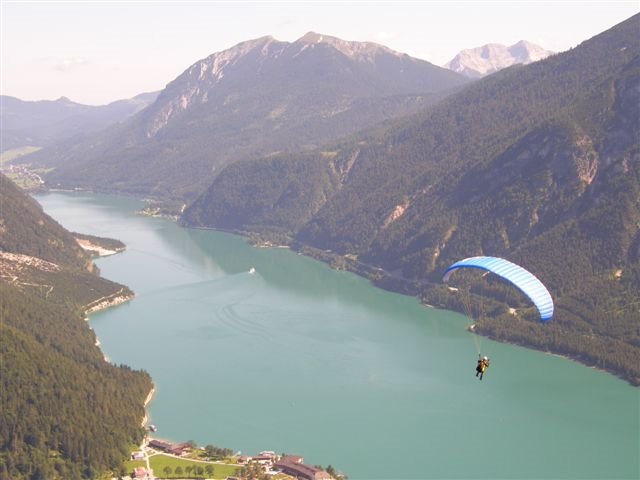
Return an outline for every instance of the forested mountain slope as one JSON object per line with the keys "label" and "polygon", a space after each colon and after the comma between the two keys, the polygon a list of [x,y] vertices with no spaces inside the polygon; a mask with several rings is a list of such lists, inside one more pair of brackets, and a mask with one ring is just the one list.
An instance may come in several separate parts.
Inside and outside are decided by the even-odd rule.
{"label": "forested mountain slope", "polygon": [[555,319],[543,328],[531,321],[531,312],[524,310],[516,316],[507,314],[506,306],[522,307],[527,303],[494,285],[487,293],[500,301],[492,305],[491,321],[479,320],[477,329],[492,336],[574,356],[640,383],[639,278],[640,212],[640,36],[640,16],[635,16],[569,51],[526,66],[512,67],[479,81],[412,118],[308,155],[279,156],[235,165],[220,173],[212,187],[184,212],[183,223],[266,233],[344,256],[355,270],[369,264],[391,273],[384,282],[412,284],[410,291],[423,296],[426,302],[462,308],[460,297],[437,284],[445,267],[456,260],[473,255],[505,256],[535,273],[550,289],[557,303]]}
{"label": "forested mountain slope", "polygon": [[69,142],[25,157],[22,161],[41,167],[54,168],[45,178],[48,186],[81,187],[95,190],[124,192],[158,198],[192,199],[206,188],[222,167],[232,162],[284,152],[311,149],[325,142],[386,120],[414,112],[469,80],[461,75],[372,43],[350,42],[313,33],[309,33],[295,42],[282,42],[269,37],[248,41],[198,61],[168,85],[152,105],[129,121],[80,143]]}
{"label": "forested mountain slope", "polygon": [[152,385],[148,374],[108,364],[95,344],[95,336],[84,321],[85,309],[98,301],[131,295],[127,288],[101,278],[93,270],[89,256],[78,247],[71,234],[42,212],[36,202],[17,189],[6,177],[0,175],[0,404],[0,480],[94,478],[108,471],[118,473],[131,445],[140,441],[143,434],[140,423],[144,413],[144,400]]}

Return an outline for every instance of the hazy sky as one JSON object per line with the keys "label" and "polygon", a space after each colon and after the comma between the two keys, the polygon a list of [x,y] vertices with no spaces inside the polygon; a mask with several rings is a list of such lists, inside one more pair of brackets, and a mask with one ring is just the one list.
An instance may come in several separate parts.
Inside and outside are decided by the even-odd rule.
{"label": "hazy sky", "polygon": [[79,103],[102,104],[149,91],[159,90],[198,60],[248,39],[269,35],[283,41],[293,41],[310,31],[336,36],[346,40],[373,41],[438,65],[446,63],[461,50],[491,43],[510,45],[523,38],[555,52],[566,50],[640,12],[640,0],[580,1],[485,1],[262,1],[141,2],[127,1],[22,1],[0,0],[1,25],[0,76],[0,93],[27,100],[54,99],[64,95]]}

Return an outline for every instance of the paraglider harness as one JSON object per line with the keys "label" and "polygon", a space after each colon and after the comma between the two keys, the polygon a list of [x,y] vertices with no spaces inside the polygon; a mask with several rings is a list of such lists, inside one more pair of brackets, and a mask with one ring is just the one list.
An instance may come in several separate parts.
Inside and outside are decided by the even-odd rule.
{"label": "paraglider harness", "polygon": [[489,367],[490,363],[488,357],[483,357],[480,355],[478,355],[478,360],[476,368],[476,377],[480,376],[479,377],[479,379],[482,380],[485,370]]}

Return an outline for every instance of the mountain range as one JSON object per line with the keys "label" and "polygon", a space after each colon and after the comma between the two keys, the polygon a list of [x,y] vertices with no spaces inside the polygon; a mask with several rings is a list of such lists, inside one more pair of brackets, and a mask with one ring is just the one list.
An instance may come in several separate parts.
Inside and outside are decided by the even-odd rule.
{"label": "mountain range", "polygon": [[27,161],[52,170],[47,175],[47,182],[53,185],[115,191],[160,198],[192,199],[203,191],[222,168],[233,162],[286,152],[310,150],[336,138],[421,109],[470,81],[464,76],[373,43],[347,41],[311,32],[294,42],[280,42],[269,36],[247,41],[198,61],[166,86],[154,103],[128,120],[82,142],[68,142],[29,156]]}
{"label": "mountain range", "polygon": [[130,116],[144,108],[154,101],[159,92],[139,94],[132,99],[120,100],[101,106],[93,106],[76,103],[65,97],[60,98],[54,101],[25,101],[9,96],[0,96],[0,136],[2,140],[0,147],[0,152],[22,147],[43,147],[51,145],[59,141],[83,134],[99,131]]}
{"label": "mountain range", "polygon": [[525,40],[522,40],[511,46],[507,46],[493,43],[484,45],[480,47],[463,50],[443,67],[447,68],[471,78],[477,79],[496,72],[507,67],[518,64],[527,64],[541,60],[555,53]]}

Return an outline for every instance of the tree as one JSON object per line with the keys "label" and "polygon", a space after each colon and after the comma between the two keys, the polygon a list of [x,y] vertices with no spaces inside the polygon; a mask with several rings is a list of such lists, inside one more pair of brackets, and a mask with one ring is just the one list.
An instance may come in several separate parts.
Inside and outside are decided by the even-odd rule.
{"label": "tree", "polygon": [[175,469],[175,475],[180,476],[183,474],[183,470],[181,466],[178,465]]}
{"label": "tree", "polygon": [[168,478],[170,476],[172,472],[172,468],[168,465],[163,468],[163,471]]}
{"label": "tree", "polygon": [[201,475],[200,476],[204,474],[204,468],[201,466],[197,466],[195,469],[197,475]]}
{"label": "tree", "polygon": [[208,464],[205,466],[205,470],[208,476],[211,477],[214,475],[214,468],[212,465]]}

